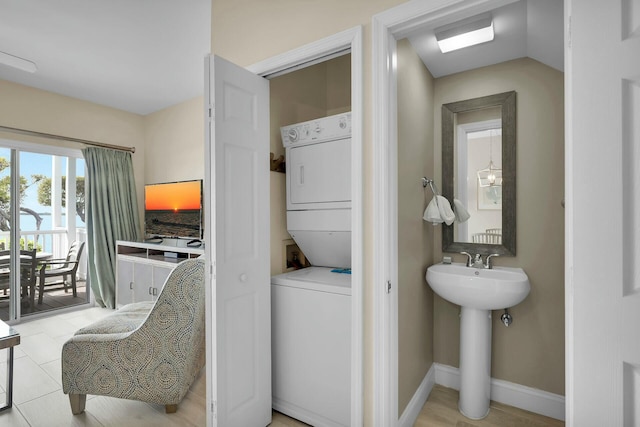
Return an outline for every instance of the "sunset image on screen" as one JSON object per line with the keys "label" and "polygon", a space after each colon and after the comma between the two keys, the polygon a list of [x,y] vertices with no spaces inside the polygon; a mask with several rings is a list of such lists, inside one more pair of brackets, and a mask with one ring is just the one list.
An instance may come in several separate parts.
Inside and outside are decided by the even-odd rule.
{"label": "sunset image on screen", "polygon": [[145,209],[148,211],[158,210],[169,211],[194,210],[199,210],[201,201],[201,185],[200,181],[192,181],[188,182],[184,182],[153,185],[147,185],[145,189]]}

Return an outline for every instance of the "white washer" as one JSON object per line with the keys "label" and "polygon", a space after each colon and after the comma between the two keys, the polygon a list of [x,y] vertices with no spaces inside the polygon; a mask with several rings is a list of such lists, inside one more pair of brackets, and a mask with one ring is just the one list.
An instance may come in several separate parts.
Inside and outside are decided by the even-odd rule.
{"label": "white washer", "polygon": [[311,267],[271,277],[272,297],[272,392],[274,409],[314,426],[350,426],[351,391],[350,358],[351,334],[351,274],[331,272],[331,268]]}

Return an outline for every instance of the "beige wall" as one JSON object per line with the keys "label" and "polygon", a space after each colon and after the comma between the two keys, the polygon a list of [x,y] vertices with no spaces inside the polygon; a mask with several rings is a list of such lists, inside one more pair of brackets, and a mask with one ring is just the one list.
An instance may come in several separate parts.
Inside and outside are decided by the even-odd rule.
{"label": "beige wall", "polygon": [[[142,206],[143,199],[144,169],[145,153],[143,116],[107,107],[6,81],[0,80],[0,125],[31,130],[35,131],[129,147],[136,147],[136,152],[132,155],[139,206]],[[83,148],[80,144],[70,143],[34,137],[20,136],[8,133],[0,134],[5,139],[25,141],[77,148]]]}
{"label": "beige wall", "polygon": [[[562,75],[545,67],[525,67],[526,60],[510,65],[508,75],[493,76],[486,72],[483,81],[469,88],[469,93],[457,99],[444,99],[443,93],[451,95],[462,92],[463,88],[449,82],[446,92],[441,85],[439,99],[435,104],[511,90],[518,90],[518,117],[529,117],[518,122],[518,242],[518,258],[497,260],[496,264],[522,266],[530,275],[533,290],[526,301],[512,310],[515,320],[509,329],[496,325],[494,337],[494,376],[560,394],[564,392],[563,313],[563,213],[561,205],[563,182],[563,122]],[[279,0],[268,2],[257,0],[217,0],[212,3],[212,51],[242,66],[247,66],[358,25],[364,26],[364,162],[365,270],[365,425],[372,425],[373,359],[372,327],[373,302],[371,278],[373,273],[372,232],[372,167],[373,155],[371,137],[371,19],[373,15],[404,2],[404,0],[332,0],[318,1]],[[436,362],[457,366],[459,325],[457,308],[437,299],[434,304],[434,356]],[[441,177],[439,127],[435,125],[434,154],[434,177]],[[434,231],[434,261],[441,258],[439,226]],[[436,107],[435,124],[440,122],[439,111]],[[542,168],[548,174],[539,174],[536,168]],[[443,81],[455,82],[455,76]]]}
{"label": "beige wall", "polygon": [[433,363],[433,293],[425,281],[426,268],[433,263],[433,225],[422,220],[422,214],[431,195],[429,188],[425,193],[420,177],[433,177],[434,157],[433,121],[434,117],[434,83],[433,78],[406,39],[398,42],[397,60],[398,90],[398,333],[398,392],[399,415],[403,412]]}
{"label": "beige wall", "polygon": [[[202,179],[204,175],[204,142],[203,97],[195,98],[146,116],[142,116],[6,81],[0,81],[0,125],[30,130],[136,148],[136,152],[132,155],[140,215],[142,220],[144,212],[144,184],[191,179]],[[1,138],[77,148],[82,148],[80,144],[2,133]]]}
{"label": "beige wall", "polygon": [[197,179],[204,179],[204,100],[202,96],[175,105],[145,116],[143,121],[145,138],[144,179],[145,184]]}
{"label": "beige wall", "polygon": [[364,186],[364,288],[364,327],[365,331],[364,350],[365,425],[372,425],[373,381],[373,344],[372,340],[373,312],[373,299],[371,279],[373,273],[372,212],[372,161],[373,155],[371,139],[371,24],[372,15],[404,2],[404,0],[313,0],[309,1],[287,0],[264,1],[260,0],[217,0],[212,2],[212,51],[241,66],[247,66],[359,25],[364,26],[363,51],[364,77],[364,138],[363,142]]}
{"label": "beige wall", "polygon": [[270,79],[270,151],[274,153],[276,158],[284,153],[279,127],[341,113],[351,110],[350,65],[351,55],[343,55],[343,56]]}
{"label": "beige wall", "polygon": [[[564,121],[563,74],[532,59],[525,58],[437,79],[435,83],[435,123],[441,123],[440,104],[515,90],[517,95],[517,257],[495,259],[495,265],[522,267],[530,278],[531,292],[524,302],[510,309],[514,322],[508,329],[499,322],[500,311],[493,311],[493,336],[492,377],[559,394],[564,394],[564,210],[561,205],[564,183]],[[436,296],[434,307],[434,354],[436,362],[458,367],[459,353],[459,308]],[[435,125],[435,175],[441,178],[441,128]],[[434,241],[436,262],[441,258],[441,232],[439,226]],[[457,261],[463,262],[463,257],[457,254]]]}

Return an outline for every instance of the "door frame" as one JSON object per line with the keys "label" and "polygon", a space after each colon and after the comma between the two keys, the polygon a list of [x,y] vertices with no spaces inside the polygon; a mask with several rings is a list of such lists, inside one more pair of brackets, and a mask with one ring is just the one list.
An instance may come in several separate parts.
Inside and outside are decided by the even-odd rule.
{"label": "door frame", "polygon": [[443,24],[444,20],[453,16],[462,19],[517,1],[513,0],[426,0],[419,2],[407,2],[373,16],[372,21],[372,44],[373,48],[372,69],[373,92],[372,97],[372,127],[374,158],[373,171],[373,242],[374,250],[373,293],[374,313],[373,336],[374,343],[373,416],[375,426],[396,426],[407,420],[399,420],[398,405],[398,251],[397,178],[397,40],[405,37],[412,31],[424,26],[437,27]]}
{"label": "door frame", "polygon": [[316,63],[322,62],[332,56],[337,56],[342,52],[351,54],[351,121],[352,125],[351,146],[351,190],[352,194],[351,209],[351,253],[352,257],[351,296],[351,426],[363,426],[363,318],[364,314],[363,283],[364,222],[363,207],[363,31],[361,26],[352,28],[251,65],[247,69],[263,77],[278,75]]}

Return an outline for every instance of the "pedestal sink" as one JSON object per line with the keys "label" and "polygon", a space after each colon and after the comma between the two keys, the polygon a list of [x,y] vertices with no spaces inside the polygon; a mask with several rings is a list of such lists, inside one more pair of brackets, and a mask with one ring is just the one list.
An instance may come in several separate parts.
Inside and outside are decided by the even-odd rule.
{"label": "pedestal sink", "polygon": [[482,419],[488,414],[490,401],[491,356],[491,310],[508,308],[518,304],[526,298],[530,290],[530,284],[526,273],[520,268],[495,267],[491,269],[481,269],[469,267],[460,263],[444,264],[440,263],[429,267],[426,274],[426,280],[436,294],[448,301],[461,306],[460,359],[460,373],[461,379],[460,390],[459,409],[462,414],[471,419]]}

